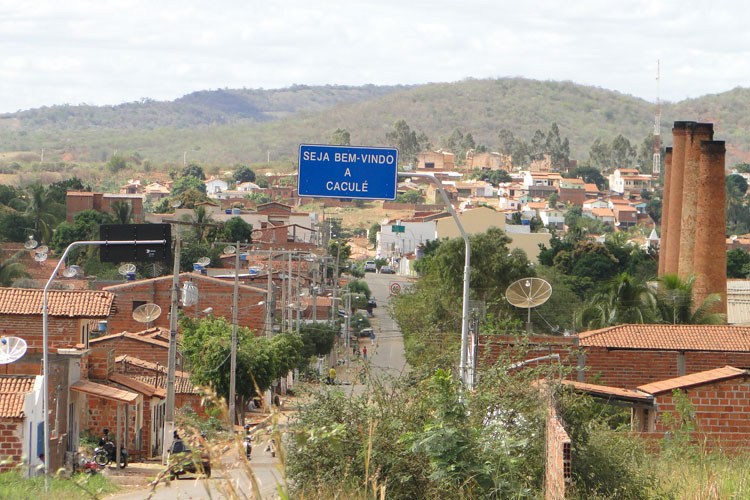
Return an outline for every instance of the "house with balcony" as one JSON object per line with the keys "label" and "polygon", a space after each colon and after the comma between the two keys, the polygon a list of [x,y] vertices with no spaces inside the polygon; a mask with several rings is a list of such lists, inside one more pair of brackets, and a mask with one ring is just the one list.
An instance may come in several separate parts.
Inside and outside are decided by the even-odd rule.
{"label": "house with balcony", "polygon": [[616,169],[609,177],[610,190],[616,193],[622,194],[629,193],[639,193],[644,190],[652,191],[652,175],[641,174],[635,169]]}

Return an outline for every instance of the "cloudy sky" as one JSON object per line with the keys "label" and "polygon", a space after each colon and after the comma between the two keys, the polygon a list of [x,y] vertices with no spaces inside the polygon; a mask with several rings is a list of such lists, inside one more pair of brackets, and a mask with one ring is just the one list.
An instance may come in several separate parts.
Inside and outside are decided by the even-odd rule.
{"label": "cloudy sky", "polygon": [[750,10],[748,2],[672,0],[632,0],[520,1],[490,0],[265,1],[79,0],[35,1],[0,0],[0,113],[56,104],[116,104],[145,98],[170,100],[196,90],[223,88],[278,88],[296,84],[410,84],[514,76],[545,80],[568,80],[656,100],[656,59],[661,59],[661,99],[675,101],[750,85],[750,30],[746,27]]}

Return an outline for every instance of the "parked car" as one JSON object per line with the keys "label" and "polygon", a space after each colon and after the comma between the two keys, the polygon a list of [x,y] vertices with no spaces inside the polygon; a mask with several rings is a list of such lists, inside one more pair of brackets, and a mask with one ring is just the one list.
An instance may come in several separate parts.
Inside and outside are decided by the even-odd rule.
{"label": "parked car", "polygon": [[210,457],[206,451],[201,449],[195,450],[191,449],[180,439],[173,443],[173,447],[168,457],[169,474],[171,478],[186,474],[205,474],[208,479],[211,475],[211,466]]}
{"label": "parked car", "polygon": [[388,265],[384,265],[386,266],[382,266],[380,272],[383,274],[395,274],[395,269],[392,267]]}
{"label": "parked car", "polygon": [[377,272],[377,267],[375,261],[367,261],[365,262],[364,271],[367,272]]}
{"label": "parked car", "polygon": [[373,329],[371,328],[365,328],[359,331],[359,337],[369,337],[372,335],[373,331]]}

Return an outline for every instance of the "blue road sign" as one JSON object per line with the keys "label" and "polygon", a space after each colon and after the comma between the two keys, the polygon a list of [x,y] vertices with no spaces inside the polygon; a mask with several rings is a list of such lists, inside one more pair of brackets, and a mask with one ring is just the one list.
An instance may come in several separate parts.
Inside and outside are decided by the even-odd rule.
{"label": "blue road sign", "polygon": [[398,150],[393,148],[318,145],[300,144],[299,162],[298,193],[300,197],[321,197],[371,199],[395,199],[396,195],[398,168]]}

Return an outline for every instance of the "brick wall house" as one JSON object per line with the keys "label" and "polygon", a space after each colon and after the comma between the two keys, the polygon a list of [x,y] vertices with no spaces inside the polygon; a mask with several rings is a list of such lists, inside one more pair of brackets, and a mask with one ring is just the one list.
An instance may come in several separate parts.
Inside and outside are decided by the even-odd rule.
{"label": "brick wall house", "polygon": [[[55,470],[63,466],[65,452],[77,450],[80,427],[80,418],[85,409],[85,399],[72,391],[72,387],[87,371],[89,333],[95,329],[98,321],[108,316],[115,296],[109,292],[78,290],[68,291],[52,290],[48,294],[48,323],[50,364],[49,377],[50,467]],[[18,336],[26,341],[28,348],[26,354],[17,362],[2,366],[5,375],[42,375],[43,319],[42,313],[43,291],[38,289],[0,288],[0,336]],[[0,435],[0,450],[4,438]]]}
{"label": "brick wall house", "polygon": [[10,375],[2,375],[0,379],[0,462],[0,470],[5,471],[13,469],[19,465],[25,466],[24,475],[30,474],[34,468],[42,464],[40,457],[44,450],[43,442],[40,442],[43,414],[42,402],[43,398],[43,378],[38,376]]}
{"label": "brick wall house", "polygon": [[140,223],[144,222],[143,213],[143,195],[139,194],[118,194],[68,191],[66,195],[66,221],[72,223],[75,215],[84,210],[91,209],[107,214],[112,214],[112,205],[117,202],[131,205],[134,223]]}
{"label": "brick wall house", "polygon": [[608,386],[633,389],[643,384],[703,371],[728,365],[750,369],[750,327],[718,325],[623,325],[586,332],[571,337],[545,336],[480,335],[478,362],[490,365],[503,355],[513,362],[521,361],[552,354],[559,354],[562,363],[573,368],[571,376],[581,382],[594,382]]}
{"label": "brick wall house", "polygon": [[[172,275],[124,283],[103,288],[115,296],[112,311],[108,318],[108,330],[114,332],[128,331],[133,332],[143,329],[144,324],[133,320],[132,311],[141,304],[154,303],[161,307],[162,313],[151,325],[169,329],[169,314],[171,298]],[[201,316],[201,311],[209,307],[213,308],[212,315],[224,317],[231,321],[233,298],[233,282],[210,277],[195,273],[180,273],[179,278],[179,288],[182,289],[185,283],[191,283],[199,289],[198,302],[193,306],[182,308],[182,312],[189,317],[197,318]],[[238,311],[238,324],[255,330],[259,333],[263,328],[265,307],[255,305],[266,300],[266,289],[241,284],[239,288]]]}
{"label": "brick wall house", "polygon": [[674,392],[678,390],[684,393],[695,411],[693,420],[696,430],[692,438],[699,440],[705,436],[710,447],[718,447],[724,449],[741,449],[746,447],[750,439],[750,371],[728,366],[638,386],[638,391],[653,395],[653,408],[633,410],[633,429],[649,437],[661,438],[674,429],[666,416],[670,415],[680,423]]}
{"label": "brick wall house", "polygon": [[[123,332],[106,335],[90,341],[91,353],[89,367],[89,379],[106,380],[109,374],[115,371],[115,359],[119,356],[126,354],[152,363],[157,363],[166,367],[168,362],[169,336],[169,331],[160,327],[156,327],[138,332]],[[178,351],[177,356],[177,366],[182,366],[182,356]]]}

